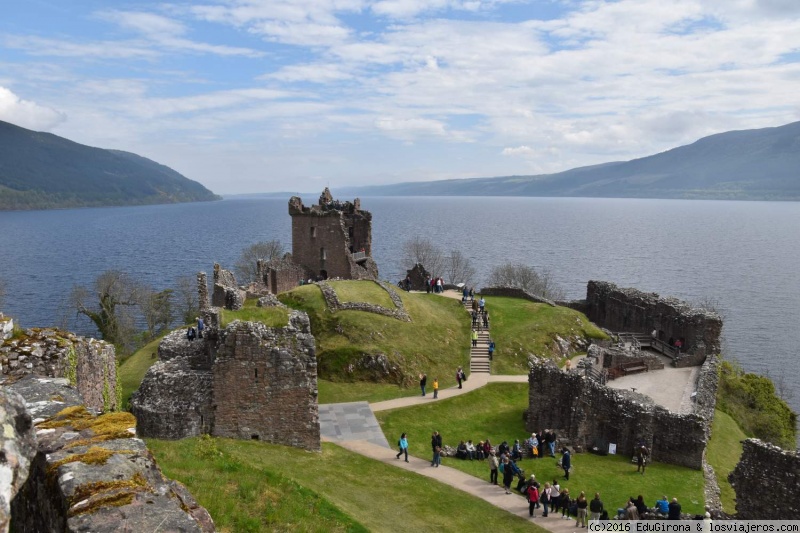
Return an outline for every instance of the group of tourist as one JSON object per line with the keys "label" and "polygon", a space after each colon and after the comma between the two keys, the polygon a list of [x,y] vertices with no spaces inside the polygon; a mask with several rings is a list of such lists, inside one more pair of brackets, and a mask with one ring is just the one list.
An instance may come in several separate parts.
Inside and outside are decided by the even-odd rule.
{"label": "group of tourist", "polygon": [[[427,376],[424,372],[419,375],[419,383],[422,397],[426,396]],[[435,377],[432,384],[433,392],[433,398],[436,399],[438,398],[439,385],[438,378]]]}
{"label": "group of tourist", "polygon": [[202,318],[196,318],[197,323],[197,327],[191,326],[187,329],[187,340],[192,341],[196,338],[203,338],[204,327],[204,322]]}
{"label": "group of tourist", "polygon": [[440,277],[436,277],[434,278],[426,278],[425,285],[426,289],[426,293],[430,294],[432,292],[438,294],[444,292],[444,280]]}

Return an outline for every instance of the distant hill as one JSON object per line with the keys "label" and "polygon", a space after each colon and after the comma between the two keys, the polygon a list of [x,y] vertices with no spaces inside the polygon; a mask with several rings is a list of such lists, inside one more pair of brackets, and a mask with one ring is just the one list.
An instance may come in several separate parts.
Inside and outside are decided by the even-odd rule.
{"label": "distant hill", "polygon": [[0,120],[0,209],[40,209],[96,206],[138,205],[217,200],[221,198],[200,184],[163,165],[135,154],[122,151],[101,149],[82,145],[52,134],[32,131]]}
{"label": "distant hill", "polygon": [[382,186],[339,188],[337,194],[346,196],[359,195],[417,196],[424,195],[471,196],[631,197],[642,198],[757,200],[800,200],[800,121],[779,127],[727,132],[702,138],[692,144],[650,156],[625,162],[615,162],[578,168],[554,174],[489,178],[461,179],[427,182],[404,183]]}

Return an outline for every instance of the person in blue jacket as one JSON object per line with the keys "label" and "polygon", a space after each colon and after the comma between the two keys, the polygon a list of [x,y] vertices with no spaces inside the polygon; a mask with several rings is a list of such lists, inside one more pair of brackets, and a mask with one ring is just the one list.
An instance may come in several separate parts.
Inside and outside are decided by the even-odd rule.
{"label": "person in blue jacket", "polygon": [[408,456],[408,444],[407,437],[405,432],[403,432],[398,442],[399,450],[398,454],[396,455],[396,459],[399,459],[401,455],[405,454],[405,462],[409,463]]}

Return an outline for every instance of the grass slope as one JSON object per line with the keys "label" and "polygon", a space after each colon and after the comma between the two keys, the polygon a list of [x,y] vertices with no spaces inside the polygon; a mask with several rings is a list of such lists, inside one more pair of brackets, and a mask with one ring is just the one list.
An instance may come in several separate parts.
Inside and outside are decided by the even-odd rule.
{"label": "grass slope", "polygon": [[249,299],[244,302],[243,308],[234,311],[222,308],[220,310],[221,327],[224,328],[229,324],[235,320],[261,322],[270,327],[285,327],[288,323],[289,313],[284,309],[277,307],[257,307],[257,299]]}
{"label": "grass slope", "polygon": [[[316,344],[320,378],[329,382],[339,383],[370,382],[362,391],[368,395],[349,399],[385,400],[389,391],[401,393],[398,384],[411,395],[415,391],[419,373],[427,373],[430,382],[437,375],[443,388],[453,385],[456,366],[469,367],[469,324],[466,315],[458,301],[433,295],[400,293],[405,309],[414,321],[405,322],[389,317],[361,311],[328,311],[317,285],[301,286],[279,296],[282,302],[292,307],[306,311],[309,315]],[[366,287],[361,296],[368,296],[377,285],[371,282],[348,282]],[[386,365],[371,361],[369,356],[385,355]],[[348,297],[355,297],[353,288],[348,286]],[[389,384],[391,386],[374,388],[375,383]],[[367,301],[383,305],[381,301]],[[320,401],[330,401],[324,396]]]}
{"label": "grass slope", "polygon": [[492,367],[492,374],[526,374],[528,370],[528,354],[545,355],[559,353],[555,340],[557,335],[563,338],[577,336],[603,340],[607,336],[581,313],[566,307],[554,307],[517,298],[501,297],[486,297],[486,306],[491,319],[491,335],[496,344]]}
{"label": "grass slope", "polygon": [[[513,444],[514,439],[522,440],[528,436],[522,417],[523,410],[527,408],[528,384],[495,383],[467,394],[419,406],[375,413],[389,442],[395,442],[402,432],[408,433],[410,454],[427,459],[431,456],[430,437],[434,429],[442,434],[444,443],[454,447],[462,440],[472,439],[474,443],[487,438],[496,446],[504,440]],[[658,463],[651,464],[644,476],[636,473],[636,468],[626,456],[599,456],[588,454],[577,454],[572,457],[573,471],[570,481],[563,484],[576,496],[582,489],[590,496],[599,491],[607,507],[613,509],[621,505],[631,496],[643,495],[650,506],[664,494],[680,499],[684,512],[700,513],[704,508],[703,491],[704,482],[702,472],[682,467]],[[519,463],[528,475],[533,472],[542,483],[556,478],[563,481],[563,471],[559,470],[554,459],[544,458],[539,460],[525,459]],[[489,479],[489,463],[445,458],[442,463],[485,480]]]}
{"label": "grass slope", "polygon": [[748,437],[738,425],[734,419],[720,410],[716,410],[712,430],[712,434],[707,450],[707,460],[714,469],[717,480],[720,487],[723,510],[732,515],[735,511],[735,493],[728,480],[728,475],[733,471],[741,456],[743,448],[741,442]]}
{"label": "grass slope", "polygon": [[370,460],[331,444],[324,444],[320,454],[261,442],[206,438],[171,441],[148,440],[148,444],[166,475],[184,483],[200,503],[208,509],[220,531],[375,531],[474,530],[477,524],[488,523],[501,531],[528,531],[540,529],[481,500],[427,478]]}
{"label": "grass slope", "polygon": [[129,400],[132,393],[138,389],[147,371],[158,359],[157,354],[158,346],[164,336],[161,336],[145,345],[123,361],[119,366],[120,382],[122,389],[122,394],[121,403],[122,409],[127,409]]}
{"label": "grass slope", "polygon": [[395,307],[388,293],[381,286],[376,283],[367,281],[332,281],[328,284],[336,291],[339,302],[367,302],[385,307],[391,309]]}

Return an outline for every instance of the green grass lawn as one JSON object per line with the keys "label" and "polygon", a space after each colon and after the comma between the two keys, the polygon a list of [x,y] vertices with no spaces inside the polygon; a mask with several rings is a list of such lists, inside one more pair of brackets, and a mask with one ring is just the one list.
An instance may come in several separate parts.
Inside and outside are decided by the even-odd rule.
{"label": "green grass lawn", "polygon": [[344,303],[347,302],[357,303],[364,302],[382,306],[393,310],[395,306],[386,290],[376,283],[367,281],[332,281],[328,283],[335,291],[340,302]]}
{"label": "green grass lawn", "polygon": [[377,531],[474,531],[477,524],[488,524],[499,531],[544,531],[525,520],[510,514],[479,499],[428,478],[368,459],[331,444],[323,444],[322,453],[307,452],[297,449],[258,442],[204,437],[172,441],[147,440],[148,447],[152,450],[165,474],[184,483],[200,503],[208,509],[220,531]]}
{"label": "green grass lawn", "polygon": [[285,327],[288,323],[289,314],[286,309],[275,307],[257,307],[257,299],[250,299],[245,301],[242,309],[234,311],[221,308],[220,313],[221,327],[224,328],[230,323],[236,320],[257,322],[261,322],[270,327]]}
{"label": "green grass lawn", "polygon": [[557,334],[563,338],[576,335],[599,339],[607,338],[605,334],[588,320],[582,313],[566,307],[554,307],[517,298],[488,296],[486,300],[486,307],[491,317],[491,336],[496,345],[492,366],[492,374],[526,374],[528,370],[528,355],[532,353],[540,356],[557,352],[554,339]]}
{"label": "green grass lawn", "polygon": [[393,384],[362,382],[336,382],[318,379],[319,404],[367,401],[371,403],[420,394],[418,387],[403,387]]}
{"label": "green grass lawn", "polygon": [[127,410],[130,397],[132,393],[138,389],[148,369],[158,360],[157,353],[158,346],[164,334],[138,350],[119,365],[120,382],[122,389],[121,408]]}
{"label": "green grass lawn", "polygon": [[[418,406],[375,413],[389,442],[395,442],[402,432],[408,433],[410,454],[427,459],[431,457],[430,438],[433,431],[440,431],[445,444],[455,447],[462,440],[472,439],[474,443],[487,438],[496,446],[505,439],[512,445],[515,438],[521,441],[529,435],[525,430],[522,413],[527,407],[528,384],[494,383],[467,394]],[[704,509],[703,491],[704,481],[701,471],[659,463],[652,463],[644,476],[638,474],[629,457],[576,454],[572,457],[573,470],[570,481],[563,485],[576,495],[582,490],[591,495],[598,490],[608,508],[620,506],[631,496],[643,495],[650,506],[664,494],[680,499],[684,512],[698,513]],[[528,475],[533,472],[541,482],[563,479],[563,471],[559,470],[553,458],[527,459],[519,463]],[[485,480],[489,479],[489,463],[445,458],[443,463]]]}
{"label": "green grass lawn", "polygon": [[748,437],[730,416],[720,410],[716,410],[712,430],[712,435],[707,450],[707,460],[714,469],[721,492],[721,498],[724,511],[730,514],[735,513],[735,493],[727,478],[738,462],[742,453],[742,446],[741,441]]}
{"label": "green grass lawn", "polygon": [[[405,322],[392,318],[362,311],[328,311],[317,285],[307,285],[279,295],[282,302],[292,307],[306,311],[309,315],[317,348],[318,369],[320,378],[333,383],[357,383],[357,387],[322,387],[325,401],[348,401],[368,399],[384,399],[412,394],[416,391],[419,373],[427,373],[430,383],[434,377],[439,377],[441,388],[455,385],[455,371],[458,366],[469,367],[469,322],[458,300],[431,295],[399,292],[412,322]],[[386,357],[387,365],[363,365],[365,354],[380,354]],[[361,281],[356,283],[383,290],[373,283]],[[394,385],[394,390],[390,387],[372,387],[380,383]],[[358,388],[364,383],[370,383],[363,388],[364,396],[359,395],[363,390]],[[387,391],[397,391],[393,396]]]}

